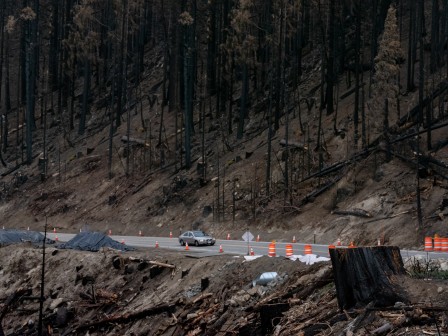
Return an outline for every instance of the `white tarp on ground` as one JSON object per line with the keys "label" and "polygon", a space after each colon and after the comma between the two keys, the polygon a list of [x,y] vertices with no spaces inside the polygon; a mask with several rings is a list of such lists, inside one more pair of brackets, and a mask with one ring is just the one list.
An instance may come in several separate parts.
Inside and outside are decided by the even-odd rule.
{"label": "white tarp on ground", "polygon": [[[323,257],[313,254],[303,255],[294,255],[289,258],[289,259],[293,261],[298,260],[308,265],[311,265],[317,262],[327,261],[331,260],[329,259],[331,258]],[[256,255],[254,256],[244,256],[246,262],[247,261],[251,261],[256,259],[260,257],[262,257],[262,255]]]}
{"label": "white tarp on ground", "polygon": [[289,258],[294,261],[298,259],[300,261],[308,265],[311,265],[317,262],[328,261],[331,259],[327,257],[323,257],[313,254],[308,254],[303,256],[301,255],[294,255]]}
{"label": "white tarp on ground", "polygon": [[262,257],[262,255],[255,255],[253,256],[244,256],[246,262],[247,261],[251,261],[256,259],[260,257]]}

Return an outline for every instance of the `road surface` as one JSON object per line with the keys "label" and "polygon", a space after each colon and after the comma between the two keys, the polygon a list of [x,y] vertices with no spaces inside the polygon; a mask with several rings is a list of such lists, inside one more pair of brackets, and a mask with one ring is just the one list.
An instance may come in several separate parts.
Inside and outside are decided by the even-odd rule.
{"label": "road surface", "polygon": [[[242,255],[248,255],[251,248],[255,255],[268,255],[268,247],[270,242],[262,241],[258,242],[254,241],[248,243],[242,240],[217,240],[215,246],[203,246],[197,247],[193,246],[189,246],[189,252],[198,252],[219,253],[221,246],[223,253]],[[111,238],[119,242],[123,242],[127,245],[140,248],[154,248],[157,242],[160,248],[164,248],[181,251],[185,251],[185,247],[180,245],[177,237],[170,238],[168,237],[154,237],[126,236],[112,235]],[[430,252],[411,250],[401,250],[401,254],[403,258],[407,258],[418,255],[432,259],[448,259],[448,252]],[[294,255],[304,255],[304,243],[276,242],[276,256],[285,256],[285,247],[288,243],[292,245]],[[314,244],[306,244],[311,245],[313,254],[329,257],[328,250],[328,245]],[[46,234],[48,238],[53,239],[57,236],[58,240],[64,242],[73,238],[76,234],[60,233],[55,233],[51,232]]]}

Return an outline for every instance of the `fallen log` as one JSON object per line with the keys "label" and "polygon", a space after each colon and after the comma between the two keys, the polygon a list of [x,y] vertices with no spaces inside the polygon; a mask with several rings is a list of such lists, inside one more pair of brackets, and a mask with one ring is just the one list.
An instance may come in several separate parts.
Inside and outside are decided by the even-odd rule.
{"label": "fallen log", "polygon": [[299,207],[304,205],[310,202],[313,202],[315,198],[323,193],[331,187],[342,178],[343,175],[340,175],[332,180],[321,187],[317,189],[316,189],[309,193],[300,201],[298,205]]}
{"label": "fallen log", "polygon": [[137,263],[145,262],[149,264],[158,266],[173,269],[175,269],[175,265],[170,264],[161,262],[148,260],[140,258],[130,257],[127,259],[133,262],[139,262]]}
{"label": "fallen log", "polygon": [[287,144],[286,139],[281,139],[279,143],[282,147],[290,147],[294,149],[303,150],[307,150],[307,147],[302,143],[297,142],[289,140]]}
{"label": "fallen log", "polygon": [[149,264],[158,266],[167,268],[174,269],[175,267],[175,266],[170,264],[158,262],[156,261],[148,261]]}
{"label": "fallen log", "polygon": [[354,209],[352,210],[334,210],[331,212],[332,214],[343,215],[348,215],[366,218],[371,218],[372,216],[368,211],[361,209]]}
{"label": "fallen log", "polygon": [[22,289],[22,288],[17,290],[6,298],[5,302],[1,311],[0,312],[0,323],[6,315],[8,311],[10,306],[20,299],[24,295],[28,296],[30,295],[32,290],[30,289]]}
{"label": "fallen log", "polygon": [[127,313],[120,315],[116,316],[112,316],[101,320],[87,323],[79,326],[74,329],[74,332],[78,332],[89,329],[95,329],[109,324],[118,323],[116,324],[131,322],[129,321],[141,319],[146,317],[159,314],[164,312],[168,312],[172,313],[174,310],[175,304],[163,304],[157,306],[151,307],[137,312],[131,313]]}
{"label": "fallen log", "polygon": [[201,294],[200,296],[193,300],[193,303],[196,303],[212,296],[213,296],[213,293],[203,293],[205,294]]}
{"label": "fallen log", "polygon": [[136,138],[124,136],[122,136],[121,139],[122,142],[126,143],[128,142],[133,145],[138,145],[146,147],[149,147],[149,144],[144,140]]}

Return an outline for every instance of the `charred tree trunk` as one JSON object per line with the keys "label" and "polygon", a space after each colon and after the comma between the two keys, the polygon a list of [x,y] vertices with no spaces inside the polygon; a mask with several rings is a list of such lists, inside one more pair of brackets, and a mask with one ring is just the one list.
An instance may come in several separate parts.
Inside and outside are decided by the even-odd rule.
{"label": "charred tree trunk", "polygon": [[339,308],[343,310],[349,309],[354,307],[366,305],[372,302],[374,306],[379,307],[394,305],[396,301],[406,302],[407,299],[404,293],[395,283],[391,281],[390,277],[394,275],[405,275],[405,271],[398,247],[390,246],[377,246],[373,247],[353,248],[334,248],[329,250],[332,264]]}
{"label": "charred tree trunk", "polygon": [[91,79],[90,62],[91,61],[86,58],[84,61],[84,73],[82,103],[82,107],[79,124],[78,130],[78,134],[80,135],[84,134],[85,130],[86,120],[87,115],[89,112],[90,85]]}
{"label": "charred tree trunk", "polygon": [[326,108],[327,106],[326,114],[329,115],[334,112],[333,100],[334,100],[334,81],[335,73],[334,75],[335,53],[335,38],[334,34],[335,30],[335,0],[330,0],[329,26],[329,31],[328,35],[329,41],[328,60],[327,64],[326,93]]}

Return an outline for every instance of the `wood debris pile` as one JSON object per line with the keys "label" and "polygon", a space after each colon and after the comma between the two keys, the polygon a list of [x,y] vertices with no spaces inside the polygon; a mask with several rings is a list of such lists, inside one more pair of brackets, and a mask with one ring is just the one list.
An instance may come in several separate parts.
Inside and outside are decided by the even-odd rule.
{"label": "wood debris pile", "polygon": [[[72,251],[64,251],[54,255],[60,258],[49,264],[69,268],[81,261],[84,267],[77,266],[71,276],[73,281],[61,283],[62,279],[49,279],[43,314],[44,329],[47,335],[160,335],[164,336],[197,335],[274,335],[278,336],[295,335],[446,335],[448,331],[448,282],[410,279],[407,275],[398,275],[393,279],[407,294],[407,302],[399,302],[386,306],[380,306],[373,301],[342,309],[338,303],[332,263],[326,262],[309,266],[281,258],[262,258],[249,262],[242,262],[240,258],[227,257],[192,259],[168,254],[151,259],[141,255],[131,256],[107,254],[76,254]],[[7,335],[37,335],[37,327],[39,304],[39,286],[29,278],[18,286],[8,280],[13,290],[4,295],[0,292],[0,324]],[[261,270],[278,270],[278,277],[267,285],[253,285],[252,281]],[[95,256],[90,269],[87,260],[91,255]],[[24,273],[31,274],[29,270],[24,269]],[[98,260],[105,260],[101,265]]]}

